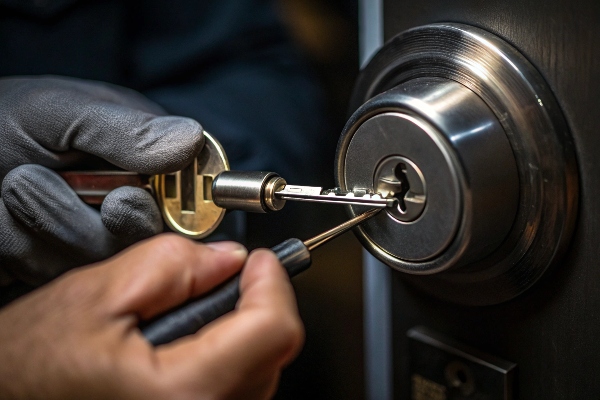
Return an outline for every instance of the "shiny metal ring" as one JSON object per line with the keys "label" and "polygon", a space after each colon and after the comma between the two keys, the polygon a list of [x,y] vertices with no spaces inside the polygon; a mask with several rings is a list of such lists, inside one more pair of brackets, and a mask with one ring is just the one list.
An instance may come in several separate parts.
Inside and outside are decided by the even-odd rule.
{"label": "shiny metal ring", "polygon": [[[568,245],[577,215],[578,179],[574,146],[561,110],[549,87],[535,67],[517,50],[500,38],[484,30],[467,25],[452,23],[440,23],[410,29],[393,38],[383,46],[361,73],[354,90],[351,105],[353,111],[373,97],[404,82],[421,77],[435,77],[453,80],[467,87],[483,99],[498,119],[506,133],[516,160],[520,183],[519,204],[516,218],[504,242],[491,254],[483,259],[455,270],[449,270],[435,275],[414,277],[406,274],[404,278],[429,293],[441,298],[464,304],[496,304],[513,298],[534,284],[560,256]],[[343,187],[345,179],[344,160],[354,126],[361,124],[354,115],[349,120],[339,141],[336,159],[336,172],[338,184]],[[358,228],[358,237],[368,250],[373,244],[365,239],[363,228]],[[393,261],[382,259],[393,267]]]}

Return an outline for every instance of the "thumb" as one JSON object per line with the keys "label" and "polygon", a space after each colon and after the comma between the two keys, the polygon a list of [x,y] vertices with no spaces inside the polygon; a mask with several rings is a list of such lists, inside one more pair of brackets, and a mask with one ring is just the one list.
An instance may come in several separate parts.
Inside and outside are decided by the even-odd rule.
{"label": "thumb", "polygon": [[91,272],[98,275],[90,278],[103,283],[98,286],[114,315],[134,314],[145,320],[210,290],[240,270],[247,256],[247,251],[241,244],[233,242],[222,242],[207,244],[202,244],[171,234],[163,234],[135,245],[111,259],[103,267],[93,268]]}
{"label": "thumb", "polygon": [[226,389],[236,382],[243,387],[248,387],[240,382],[248,378],[256,383],[272,381],[265,377],[277,372],[297,356],[304,339],[304,330],[298,312],[294,292],[287,273],[273,253],[267,250],[256,250],[248,257],[240,282],[240,298],[235,311],[224,316],[202,329],[198,334],[181,339],[163,347],[160,351],[159,359],[168,369],[193,372],[179,374],[178,379],[190,382],[220,382],[213,387]]}

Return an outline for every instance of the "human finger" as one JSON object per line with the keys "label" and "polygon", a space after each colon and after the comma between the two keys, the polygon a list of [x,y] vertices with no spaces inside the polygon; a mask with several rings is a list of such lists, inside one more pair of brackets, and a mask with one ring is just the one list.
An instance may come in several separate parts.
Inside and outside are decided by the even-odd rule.
{"label": "human finger", "polygon": [[[179,385],[191,387],[204,387],[211,383],[212,395],[216,397],[229,397],[242,396],[246,398],[260,398],[272,394],[282,368],[296,356],[303,342],[304,330],[298,314],[294,293],[286,273],[273,253],[264,249],[251,254],[243,271],[240,284],[241,298],[235,311],[206,326],[196,335],[181,339],[156,350],[160,361],[177,378],[172,378]],[[257,396],[249,396],[253,392]]]}
{"label": "human finger", "polygon": [[103,281],[102,290],[104,290],[108,299],[113,299],[114,312],[118,314],[129,313],[137,315],[142,319],[148,319],[188,300],[207,292],[240,270],[247,256],[247,251],[241,244],[233,242],[222,242],[206,244],[197,243],[173,234],[163,234],[135,245],[105,263],[105,268],[96,271],[98,278]]}

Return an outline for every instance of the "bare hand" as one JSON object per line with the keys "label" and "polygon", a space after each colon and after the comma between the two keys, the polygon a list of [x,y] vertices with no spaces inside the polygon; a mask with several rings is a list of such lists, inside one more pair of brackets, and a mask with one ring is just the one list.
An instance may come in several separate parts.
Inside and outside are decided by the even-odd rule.
{"label": "bare hand", "polygon": [[[303,342],[303,328],[298,315],[293,290],[286,273],[272,252],[265,250],[254,251],[248,258],[243,246],[232,242],[202,245],[171,235],[161,235],[132,247],[107,261],[72,271],[0,311],[0,398],[37,398],[50,399],[93,398],[160,399],[164,398],[193,399],[201,398],[222,399],[231,398],[260,399],[270,397],[276,389],[281,369],[296,356]],[[210,324],[194,335],[154,348],[141,335],[138,324],[187,300],[207,292],[240,269],[245,262],[240,287],[241,296],[236,310]]]}

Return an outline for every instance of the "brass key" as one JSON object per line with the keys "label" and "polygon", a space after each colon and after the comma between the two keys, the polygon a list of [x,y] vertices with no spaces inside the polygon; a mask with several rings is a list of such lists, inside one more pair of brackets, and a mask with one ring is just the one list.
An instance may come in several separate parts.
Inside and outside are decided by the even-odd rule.
{"label": "brass key", "polygon": [[150,176],[124,171],[72,171],[59,173],[63,178],[87,204],[101,204],[103,199],[111,190],[121,186],[130,186],[139,187],[150,190],[156,198],[164,220],[170,228],[191,238],[198,239],[204,238],[215,230],[223,218],[226,210],[215,205],[212,200],[211,189],[213,181],[218,174],[229,169],[229,165],[225,152],[219,142],[205,131],[205,145],[195,161],[182,170],[173,173]]}

